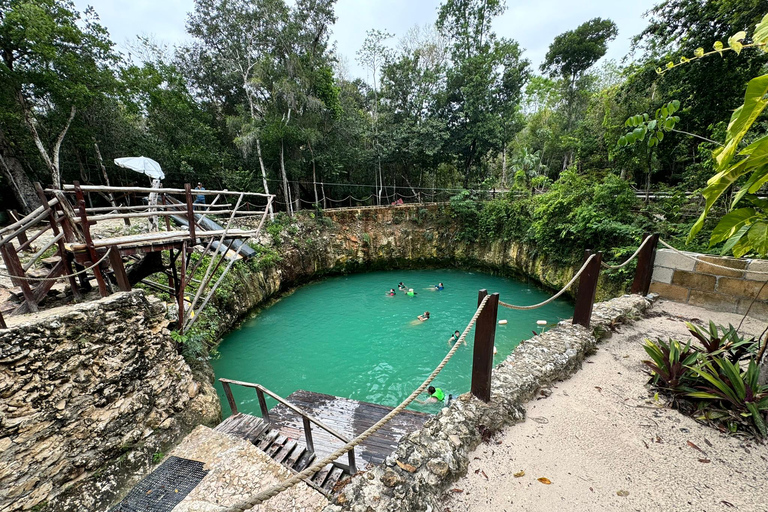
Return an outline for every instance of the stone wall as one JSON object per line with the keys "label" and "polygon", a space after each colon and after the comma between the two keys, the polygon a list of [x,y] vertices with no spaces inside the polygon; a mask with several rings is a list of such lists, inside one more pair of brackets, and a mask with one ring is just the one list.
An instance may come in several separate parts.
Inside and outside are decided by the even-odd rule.
{"label": "stone wall", "polygon": [[466,473],[471,452],[487,436],[507,425],[522,421],[525,416],[524,403],[534,398],[543,389],[569,376],[580,368],[584,357],[594,350],[601,336],[626,319],[639,317],[651,303],[641,296],[625,296],[595,305],[590,330],[566,321],[549,331],[525,341],[492,371],[492,400],[486,404],[467,393],[426,422],[423,428],[401,440],[395,452],[381,465],[355,476],[336,499],[336,503],[326,508],[326,512],[345,510],[357,512],[400,512],[434,510],[439,497],[447,491],[453,483]]}
{"label": "stone wall", "polygon": [[[656,253],[653,276],[650,291],[659,294],[662,298],[720,311],[743,314],[749,309],[750,316],[764,320],[768,320],[768,286],[763,287],[768,279],[768,274],[759,274],[755,272],[768,272],[768,260],[740,259],[688,253],[683,253],[695,257],[703,261],[697,261],[668,249],[658,249]],[[726,267],[726,269],[713,266],[706,262]]]}
{"label": "stone wall", "polygon": [[[280,292],[326,275],[366,271],[405,268],[449,267],[474,268],[530,280],[555,290],[559,289],[571,279],[576,269],[553,265],[546,256],[527,246],[511,241],[498,241],[491,243],[472,243],[459,240],[459,228],[442,205],[431,204],[382,208],[374,207],[323,211],[324,219],[303,217],[283,233],[278,242],[268,235],[263,235],[259,243],[279,253],[282,260],[269,268],[258,269],[234,266],[231,279],[237,283],[237,293],[219,295],[204,314],[206,328],[213,339],[223,335],[249,312]],[[602,276],[598,288],[598,301],[624,293]],[[567,294],[572,296],[575,286]]]}
{"label": "stone wall", "polygon": [[200,423],[215,424],[220,418],[219,401],[210,382],[197,382],[190,368],[180,355],[167,329],[165,304],[136,290],[88,303],[66,307],[13,319],[9,329],[0,330],[0,511],[30,510],[83,511],[103,510],[134,471],[148,468],[156,457]]}

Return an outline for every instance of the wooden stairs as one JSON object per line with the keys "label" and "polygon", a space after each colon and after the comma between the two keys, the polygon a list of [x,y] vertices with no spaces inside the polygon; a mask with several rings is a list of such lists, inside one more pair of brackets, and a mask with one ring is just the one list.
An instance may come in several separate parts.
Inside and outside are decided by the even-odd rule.
{"label": "wooden stairs", "polygon": [[[214,430],[247,440],[263,451],[274,460],[293,471],[298,473],[310,466],[316,458],[316,454],[305,447],[296,440],[281,434],[279,429],[261,418],[242,413],[238,413],[229,417],[217,426]],[[327,496],[333,492],[334,488],[344,475],[344,471],[333,464],[329,464],[305,481],[311,486]]]}

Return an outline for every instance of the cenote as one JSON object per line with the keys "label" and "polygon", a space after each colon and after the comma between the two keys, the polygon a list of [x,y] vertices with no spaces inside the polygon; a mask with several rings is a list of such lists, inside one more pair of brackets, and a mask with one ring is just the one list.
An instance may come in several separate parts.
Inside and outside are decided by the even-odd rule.
{"label": "cenote", "polygon": [[[552,295],[536,284],[481,273],[451,270],[388,271],[332,277],[305,285],[266,308],[223,338],[218,349],[221,356],[211,361],[216,377],[258,383],[284,397],[299,389],[392,406],[396,406],[414,390],[439,363],[449,348],[448,340],[455,330],[463,331],[476,309],[478,290],[485,288],[491,293],[499,292],[502,301],[523,305],[538,303]],[[540,331],[537,320],[546,320],[549,325],[573,315],[572,304],[565,300],[559,300],[539,309],[524,312],[499,307],[498,320],[507,319],[507,325],[497,325],[495,363],[502,361],[521,341],[532,336],[532,331]],[[470,388],[473,337],[473,331],[433,384],[456,397]],[[258,401],[253,390],[236,386],[232,388],[240,411],[259,415]],[[385,293],[402,281],[418,293],[414,298],[399,292],[392,298]],[[437,412],[439,405],[414,403],[411,408],[428,412]],[[218,381],[216,385],[225,417],[231,412]],[[432,318],[420,323],[416,317],[428,310]],[[445,283],[445,290],[437,291],[432,287],[439,282]]]}

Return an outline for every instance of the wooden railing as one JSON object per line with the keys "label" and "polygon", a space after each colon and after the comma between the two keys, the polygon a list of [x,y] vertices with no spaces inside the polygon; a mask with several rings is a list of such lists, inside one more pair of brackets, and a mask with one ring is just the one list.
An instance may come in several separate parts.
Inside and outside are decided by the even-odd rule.
{"label": "wooden railing", "polygon": [[[237,405],[233,396],[230,385],[237,385],[255,389],[259,403],[262,416],[264,420],[270,423],[269,411],[266,402],[266,394],[299,415],[302,419],[304,429],[305,441],[307,449],[310,453],[314,453],[314,445],[312,435],[311,424],[313,423],[346,444],[350,441],[347,437],[331,428],[327,426],[319,420],[289,402],[280,396],[270,391],[264,387],[258,384],[220,378],[226,396],[233,415],[238,413]],[[351,475],[357,473],[355,460],[354,447],[348,453],[348,457],[349,465],[344,465],[334,460],[333,465],[341,469],[345,472]]]}

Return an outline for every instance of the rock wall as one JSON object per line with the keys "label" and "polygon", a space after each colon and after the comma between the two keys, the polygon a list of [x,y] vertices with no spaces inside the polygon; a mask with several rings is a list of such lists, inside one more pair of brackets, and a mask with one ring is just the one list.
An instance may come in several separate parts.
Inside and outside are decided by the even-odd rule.
{"label": "rock wall", "polygon": [[0,332],[0,511],[36,510],[83,511],[103,510],[134,471],[147,468],[165,450],[200,423],[216,424],[220,416],[219,401],[210,383],[196,381],[190,368],[180,355],[168,331],[164,303],[147,297],[138,289],[92,302],[25,316]]}
{"label": "rock wall", "polygon": [[466,473],[471,452],[485,438],[505,426],[522,421],[525,416],[524,404],[554,382],[566,378],[579,369],[585,356],[595,349],[600,337],[625,319],[640,316],[651,303],[641,296],[625,296],[595,305],[591,330],[564,321],[553,329],[524,342],[492,371],[492,400],[486,404],[467,393],[426,422],[423,428],[401,440],[395,452],[381,465],[355,476],[336,499],[336,503],[326,508],[325,512],[344,510],[359,512],[400,512],[436,510],[438,498],[448,490],[450,485]]}
{"label": "rock wall", "polygon": [[[461,241],[459,235],[460,227],[451,218],[444,205],[431,204],[379,208],[369,207],[325,211],[322,218],[302,218],[283,232],[278,243],[269,235],[262,236],[261,244],[277,251],[282,259],[277,264],[261,269],[242,266],[234,268],[232,281],[237,283],[237,292],[219,294],[205,317],[212,338],[218,339],[246,314],[279,292],[329,274],[402,268],[446,267],[474,268],[533,281],[558,290],[571,279],[576,269],[553,265],[546,256],[525,245],[510,241],[498,241],[486,244]],[[619,295],[624,291],[603,276],[598,287],[598,300]],[[570,296],[575,293],[575,287],[569,291]]]}
{"label": "rock wall", "polygon": [[[764,260],[713,256],[687,252],[680,254],[669,249],[658,249],[654,262],[654,269],[650,291],[658,294],[663,298],[714,310],[743,314],[749,311],[749,315],[762,320],[768,320],[768,286],[765,286],[768,275],[759,272],[768,272],[768,261]],[[691,258],[696,257],[700,262]]]}

